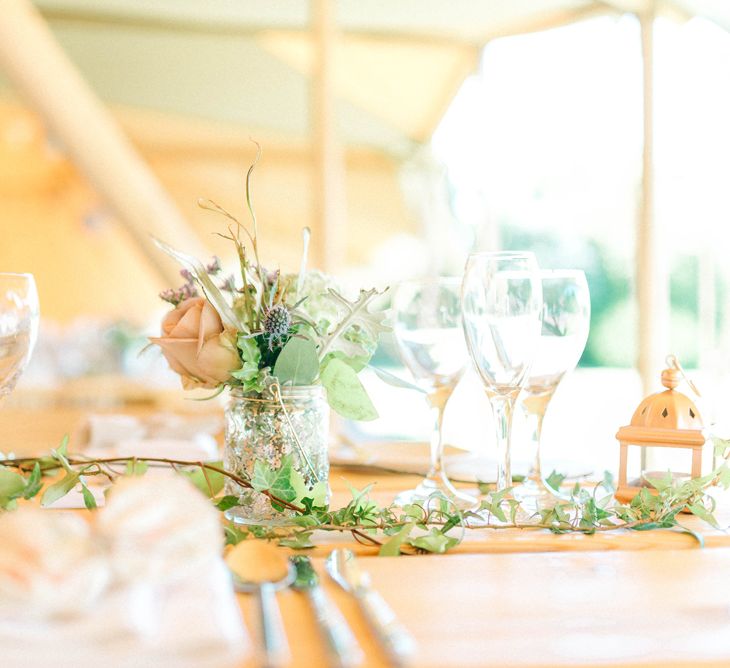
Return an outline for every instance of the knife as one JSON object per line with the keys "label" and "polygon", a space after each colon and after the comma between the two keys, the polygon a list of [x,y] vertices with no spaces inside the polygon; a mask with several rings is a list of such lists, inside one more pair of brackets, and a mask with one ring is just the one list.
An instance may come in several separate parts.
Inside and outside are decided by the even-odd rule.
{"label": "knife", "polygon": [[319,626],[326,640],[331,665],[335,668],[350,668],[361,664],[364,657],[361,649],[340,611],[326,595],[319,583],[319,577],[313,567],[310,558],[306,556],[296,556],[291,558],[297,573],[293,588],[302,592],[307,596],[314,612]]}
{"label": "knife", "polygon": [[352,551],[347,549],[334,549],[326,561],[326,570],[334,582],[355,597],[371,628],[382,645],[393,666],[403,666],[408,658],[415,651],[415,643],[412,637],[400,623],[392,610],[379,593],[372,589],[369,574],[361,570]]}

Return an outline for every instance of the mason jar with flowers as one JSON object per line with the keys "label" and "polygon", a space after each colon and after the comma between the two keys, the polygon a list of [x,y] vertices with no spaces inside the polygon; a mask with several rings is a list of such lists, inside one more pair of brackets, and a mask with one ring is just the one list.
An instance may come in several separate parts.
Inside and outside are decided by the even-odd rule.
{"label": "mason jar with flowers", "polygon": [[329,408],[347,418],[368,421],[378,416],[358,376],[374,354],[379,335],[387,329],[384,312],[372,307],[380,293],[377,289],[361,290],[353,301],[343,295],[331,277],[306,268],[309,231],[304,229],[304,249],[299,273],[287,274],[266,269],[259,260],[257,226],[249,192],[251,169],[245,186],[252,223],[250,230],[221,207],[207,200],[199,204],[232,220],[227,237],[234,245],[239,265],[235,275],[224,276],[219,260],[206,265],[156,239],[158,246],[182,264],[183,285],[159,295],[174,307],[163,319],[161,336],[150,340],[160,347],[172,370],[180,375],[184,389],[205,388],[215,390],[213,397],[227,389],[230,395],[225,413],[224,468],[250,483],[249,488],[227,479],[225,493],[238,501],[225,512],[229,519],[241,523],[274,523],[289,512],[258,490],[271,488],[271,472],[288,479],[282,499],[307,498],[312,505],[326,505],[328,498]]}

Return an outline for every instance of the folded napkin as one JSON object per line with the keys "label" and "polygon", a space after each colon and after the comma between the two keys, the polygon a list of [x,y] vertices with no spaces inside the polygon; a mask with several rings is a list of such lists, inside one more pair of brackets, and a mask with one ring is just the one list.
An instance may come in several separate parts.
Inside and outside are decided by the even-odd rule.
{"label": "folded napkin", "polygon": [[79,668],[197,667],[225,668],[239,665],[248,653],[249,644],[229,573],[222,559],[222,536],[218,514],[207,500],[180,476],[159,479],[143,477],[127,478],[116,485],[105,508],[98,511],[93,527],[74,514],[46,512],[30,506],[0,515],[0,664],[5,668],[44,665]]}
{"label": "folded napkin", "polygon": [[[430,466],[430,447],[427,443],[411,442],[392,442],[388,443],[371,442],[363,444],[343,443],[333,447],[330,452],[330,464],[337,466],[422,475],[426,475]],[[450,446],[445,446],[444,465],[448,476],[456,481],[471,482],[493,482],[496,478],[497,464],[496,459]],[[546,472],[553,470],[559,471],[569,478],[577,478],[589,476],[592,472],[590,467],[581,463],[555,460],[544,462],[543,467]],[[512,459],[512,475],[527,476],[530,467],[529,462],[517,459]]]}
{"label": "folded napkin", "polygon": [[77,446],[82,453],[91,457],[143,457],[166,458],[194,461],[212,461],[219,458],[215,435],[222,429],[222,420],[216,416],[184,416],[166,413],[162,413],[143,418],[129,415],[116,414],[88,416],[80,431],[80,441]]}

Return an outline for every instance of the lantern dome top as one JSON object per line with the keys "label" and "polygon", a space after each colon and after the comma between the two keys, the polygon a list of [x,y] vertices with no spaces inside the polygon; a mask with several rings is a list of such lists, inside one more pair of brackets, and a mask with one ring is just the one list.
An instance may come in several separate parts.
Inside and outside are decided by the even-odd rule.
{"label": "lantern dome top", "polygon": [[662,371],[661,381],[666,390],[649,396],[643,400],[636,410],[631,421],[631,427],[637,427],[676,430],[702,430],[704,425],[696,405],[688,396],[674,389],[679,385],[681,372],[675,368],[669,368]]}

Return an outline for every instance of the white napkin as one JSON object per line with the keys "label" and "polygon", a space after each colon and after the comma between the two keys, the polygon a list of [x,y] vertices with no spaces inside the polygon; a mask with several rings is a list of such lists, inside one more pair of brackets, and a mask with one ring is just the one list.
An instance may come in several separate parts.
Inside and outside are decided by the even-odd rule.
{"label": "white napkin", "polygon": [[[0,516],[0,663],[5,668],[45,665],[66,668],[110,668],[181,667],[224,668],[240,665],[250,646],[227,568],[221,557],[222,537],[218,514],[207,500],[180,476],[157,478],[144,476],[124,479],[115,487],[105,509],[99,510],[92,528],[74,514],[45,512],[29,506]],[[95,588],[90,591],[89,573],[94,576]]]}
{"label": "white napkin", "polygon": [[143,418],[121,414],[89,415],[80,431],[82,442],[79,447],[84,454],[91,457],[156,457],[195,461],[212,461],[218,459],[218,447],[214,435],[221,430],[221,419],[216,416],[184,416],[166,413],[162,413]]}

